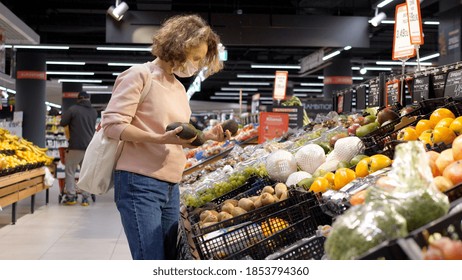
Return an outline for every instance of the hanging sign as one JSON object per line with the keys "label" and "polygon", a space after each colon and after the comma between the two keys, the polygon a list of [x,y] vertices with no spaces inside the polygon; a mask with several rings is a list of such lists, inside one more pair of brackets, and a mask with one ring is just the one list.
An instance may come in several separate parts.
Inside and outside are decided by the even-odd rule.
{"label": "hanging sign", "polygon": [[392,56],[393,60],[404,60],[408,58],[413,57],[416,55],[415,47],[411,44],[409,27],[407,9],[407,5],[404,3],[396,6],[395,15],[394,35],[393,44],[393,52]]}
{"label": "hanging sign", "polygon": [[285,99],[288,76],[288,71],[276,71],[275,76],[273,99],[277,100],[281,100]]}
{"label": "hanging sign", "polygon": [[418,0],[408,0],[406,1],[407,7],[408,19],[409,23],[410,37],[411,44],[418,45],[420,45],[424,44],[422,28],[422,24],[420,6],[420,1]]}

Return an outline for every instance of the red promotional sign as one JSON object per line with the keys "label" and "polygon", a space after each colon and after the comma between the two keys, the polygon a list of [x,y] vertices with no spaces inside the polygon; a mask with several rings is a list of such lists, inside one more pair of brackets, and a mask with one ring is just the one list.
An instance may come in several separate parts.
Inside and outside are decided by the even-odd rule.
{"label": "red promotional sign", "polygon": [[63,92],[62,97],[65,98],[75,99],[79,97],[78,96],[79,92]]}
{"label": "red promotional sign", "polygon": [[289,123],[289,115],[285,113],[261,112],[260,115],[260,124],[258,130],[259,135],[258,140],[259,144],[269,140],[280,137],[286,132],[288,131]]}
{"label": "red promotional sign", "polygon": [[40,71],[34,71],[20,70],[22,71],[17,71],[16,78],[17,79],[29,79],[42,80],[46,80],[46,72]]}
{"label": "red promotional sign", "polygon": [[325,76],[323,81],[325,85],[328,84],[333,84],[348,85],[352,85],[353,83],[352,77],[350,76]]}

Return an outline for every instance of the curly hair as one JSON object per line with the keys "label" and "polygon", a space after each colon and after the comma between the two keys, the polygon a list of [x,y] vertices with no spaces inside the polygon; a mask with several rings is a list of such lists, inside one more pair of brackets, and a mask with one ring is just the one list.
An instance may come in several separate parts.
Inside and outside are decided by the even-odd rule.
{"label": "curly hair", "polygon": [[208,67],[207,76],[220,71],[223,67],[222,63],[219,59],[218,46],[220,42],[220,38],[200,16],[196,15],[177,15],[166,20],[158,31],[153,37],[152,54],[167,62],[170,62],[174,68],[181,67],[186,62],[188,50],[197,47],[202,43],[206,42],[208,49],[206,56],[200,63],[199,68]]}

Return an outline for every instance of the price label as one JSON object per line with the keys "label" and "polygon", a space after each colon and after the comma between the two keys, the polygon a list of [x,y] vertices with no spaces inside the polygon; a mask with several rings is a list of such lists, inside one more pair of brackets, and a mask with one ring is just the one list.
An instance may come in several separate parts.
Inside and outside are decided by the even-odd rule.
{"label": "price label", "polygon": [[280,100],[286,99],[285,98],[286,94],[286,90],[288,75],[288,71],[276,71],[275,76],[273,99]]}
{"label": "price label", "polygon": [[422,25],[420,7],[420,1],[418,0],[407,0],[406,2],[407,6],[407,10],[409,23],[410,37],[411,44],[417,45],[421,45],[425,43],[424,42],[422,34]]}
{"label": "price label", "polygon": [[415,47],[411,43],[409,25],[407,9],[406,3],[404,3],[396,6],[395,15],[394,35],[393,46],[393,54],[392,56],[393,60],[401,60],[416,56]]}

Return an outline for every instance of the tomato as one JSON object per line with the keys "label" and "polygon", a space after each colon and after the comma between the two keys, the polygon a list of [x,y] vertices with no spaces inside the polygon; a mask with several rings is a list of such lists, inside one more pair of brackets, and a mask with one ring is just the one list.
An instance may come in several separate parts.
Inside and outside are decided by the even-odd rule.
{"label": "tomato", "polygon": [[455,133],[450,129],[446,127],[435,127],[432,133],[431,134],[431,141],[434,143],[438,143],[443,142],[448,145],[452,143],[456,137]]}
{"label": "tomato", "polygon": [[388,157],[379,153],[368,158],[362,159],[357,165],[355,171],[356,176],[359,177],[364,177],[374,172],[389,166],[392,164],[392,160]]}
{"label": "tomato", "polygon": [[455,117],[454,113],[450,110],[446,108],[439,108],[435,110],[434,110],[430,116],[430,121],[433,125],[434,126],[441,120],[445,118],[450,118],[455,119]]}
{"label": "tomato", "polygon": [[449,127],[456,135],[461,135],[462,133],[462,116],[458,117],[453,121]]}
{"label": "tomato", "polygon": [[354,173],[356,172],[351,169],[347,168],[340,168],[336,170],[334,180],[334,184],[333,189],[335,190],[339,190],[347,184],[356,178],[356,174]]}
{"label": "tomato", "polygon": [[397,139],[397,140],[406,141],[411,141],[419,139],[416,131],[415,128],[411,127],[407,127],[402,129],[398,132]]}
{"label": "tomato", "polygon": [[425,144],[433,145],[432,137],[432,129],[424,131],[421,135],[420,133],[419,140]]}
{"label": "tomato", "polygon": [[416,126],[416,132],[419,137],[424,131],[430,130],[434,128],[434,125],[430,122],[431,121],[426,119],[422,119],[420,120],[419,120]]}
{"label": "tomato", "polygon": [[355,169],[355,173],[357,177],[364,177],[368,175],[369,175],[369,167],[371,160],[370,156],[359,161]]}
{"label": "tomato", "polygon": [[330,186],[330,184],[328,180],[324,177],[317,177],[311,185],[309,190],[314,192],[316,193],[320,192],[322,193],[328,190]]}
{"label": "tomato", "polygon": [[323,177],[327,179],[328,180],[330,185],[334,185],[334,181],[335,175],[333,172],[327,172]]}
{"label": "tomato", "polygon": [[435,128],[438,127],[445,127],[449,128],[452,123],[454,120],[454,118],[446,117],[448,118],[444,118],[439,121],[435,126]]}

